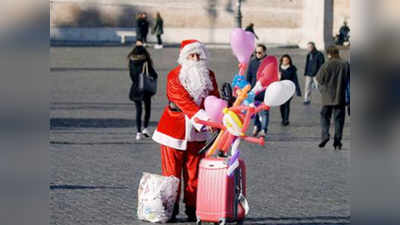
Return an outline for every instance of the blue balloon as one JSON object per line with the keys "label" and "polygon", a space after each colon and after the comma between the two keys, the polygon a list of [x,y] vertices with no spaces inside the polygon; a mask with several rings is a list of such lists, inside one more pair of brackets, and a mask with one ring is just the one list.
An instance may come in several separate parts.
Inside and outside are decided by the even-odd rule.
{"label": "blue balloon", "polygon": [[246,105],[249,105],[253,103],[254,103],[255,99],[255,95],[254,91],[250,91],[249,93],[248,91],[248,95],[247,97],[244,101],[245,106]]}
{"label": "blue balloon", "polygon": [[245,78],[243,75],[235,75],[233,80],[232,82],[232,86],[233,88],[238,87],[240,89],[244,88],[245,86],[249,84],[249,83]]}

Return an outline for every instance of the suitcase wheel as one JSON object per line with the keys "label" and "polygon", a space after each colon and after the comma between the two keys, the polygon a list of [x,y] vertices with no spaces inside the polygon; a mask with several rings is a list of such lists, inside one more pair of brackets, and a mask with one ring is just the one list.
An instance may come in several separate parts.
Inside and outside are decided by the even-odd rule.
{"label": "suitcase wheel", "polygon": [[226,220],[224,219],[222,219],[218,222],[220,223],[215,223],[215,225],[226,225]]}

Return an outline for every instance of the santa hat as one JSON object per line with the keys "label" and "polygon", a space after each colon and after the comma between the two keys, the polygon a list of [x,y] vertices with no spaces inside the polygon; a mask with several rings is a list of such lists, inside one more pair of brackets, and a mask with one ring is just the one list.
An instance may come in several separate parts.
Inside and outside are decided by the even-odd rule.
{"label": "santa hat", "polygon": [[207,50],[204,45],[200,41],[192,39],[188,40],[186,40],[182,41],[180,47],[180,51],[178,59],[178,62],[179,64],[183,64],[189,55],[193,53],[197,53],[200,55],[200,59],[203,60],[207,60],[208,58],[208,54]]}

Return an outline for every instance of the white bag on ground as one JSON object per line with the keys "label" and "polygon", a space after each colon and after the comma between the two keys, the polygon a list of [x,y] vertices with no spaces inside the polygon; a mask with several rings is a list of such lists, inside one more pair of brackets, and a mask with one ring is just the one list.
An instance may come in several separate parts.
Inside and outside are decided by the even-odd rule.
{"label": "white bag on ground", "polygon": [[140,181],[138,192],[138,207],[137,211],[138,219],[147,221],[155,223],[157,222],[161,223],[165,223],[171,218],[178,193],[179,179],[173,176],[168,177],[144,172]]}

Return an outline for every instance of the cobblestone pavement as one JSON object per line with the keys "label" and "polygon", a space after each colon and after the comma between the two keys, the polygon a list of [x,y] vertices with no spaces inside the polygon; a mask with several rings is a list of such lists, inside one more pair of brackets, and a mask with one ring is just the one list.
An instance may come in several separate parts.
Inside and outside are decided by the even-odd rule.
{"label": "cobblestone pavement", "polygon": [[[160,164],[159,146],[149,139],[135,143],[135,107],[128,99],[130,80],[128,76],[126,56],[130,47],[52,47],[50,51],[51,83],[52,87],[50,117],[51,123],[49,152],[51,161],[50,180],[50,224],[69,225],[75,224],[106,225],[148,224],[136,219],[137,193],[138,184],[142,171],[160,173]],[[292,101],[291,124],[287,127],[281,127],[279,109],[275,108],[271,111],[270,126],[266,144],[262,147],[244,143],[241,148],[248,167],[248,198],[251,209],[245,224],[289,224],[293,225],[330,224],[350,224],[349,190],[350,122],[347,118],[344,133],[344,150],[338,152],[333,150],[331,141],[324,150],[318,148],[320,130],[319,123],[320,98],[318,92],[314,90],[312,105],[304,106],[301,98],[296,98]],[[153,131],[166,103],[165,92],[166,73],[175,65],[178,52],[178,48],[167,48],[158,51],[150,50],[160,77],[159,82],[159,93],[154,97],[150,127]],[[219,84],[232,79],[237,63],[229,49],[211,49],[211,67],[216,73]],[[304,87],[303,71],[306,52],[300,49],[273,48],[269,50],[269,54],[279,56],[286,53],[291,54],[298,69],[302,88]],[[185,219],[182,211],[178,218]]]}

